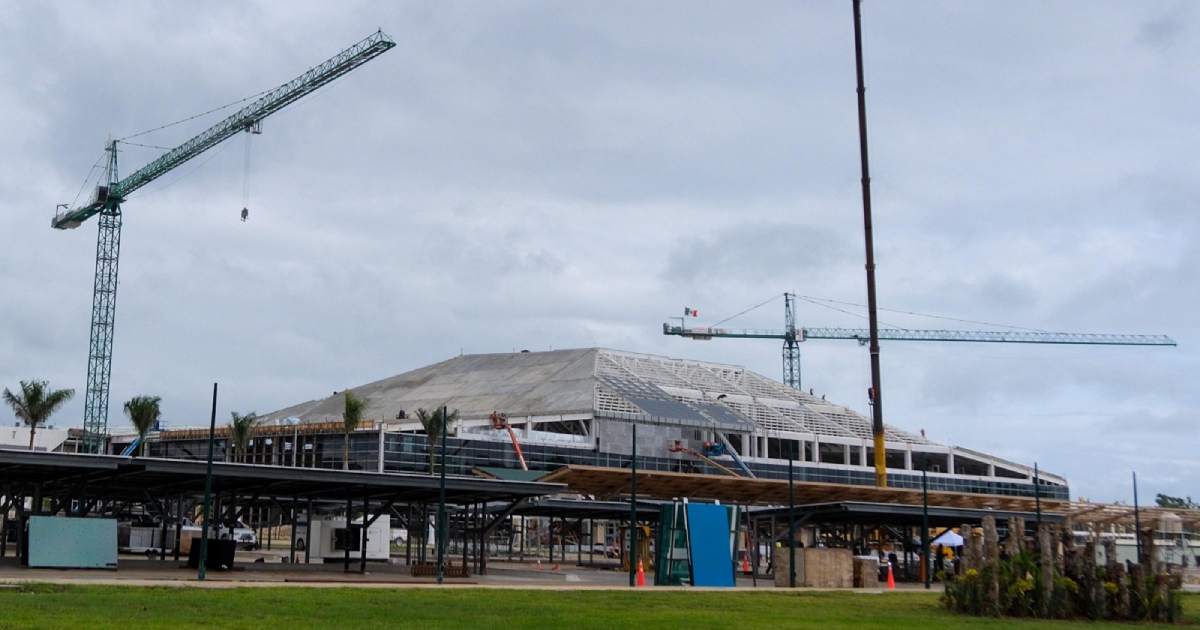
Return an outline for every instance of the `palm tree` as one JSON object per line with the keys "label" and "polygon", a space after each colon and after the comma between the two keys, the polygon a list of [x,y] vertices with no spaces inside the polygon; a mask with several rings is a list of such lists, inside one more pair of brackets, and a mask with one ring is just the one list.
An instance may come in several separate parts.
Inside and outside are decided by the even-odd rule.
{"label": "palm tree", "polygon": [[460,416],[457,409],[448,413],[446,418],[443,418],[443,408],[439,407],[431,413],[424,409],[418,409],[417,416],[423,427],[427,436],[427,446],[429,458],[429,474],[434,474],[436,455],[436,446],[443,432],[447,433]]}
{"label": "palm tree", "polygon": [[147,448],[146,435],[157,423],[161,416],[160,404],[161,398],[157,396],[137,396],[124,403],[124,410],[136,429],[140,444],[141,456],[145,456]]}
{"label": "palm tree", "polygon": [[255,426],[258,420],[256,412],[253,412],[243,415],[236,412],[231,412],[231,421],[229,426],[230,434],[230,439],[235,451],[235,456],[240,455],[240,459],[243,463],[246,458],[246,451],[248,443],[254,432]]}
{"label": "palm tree", "polygon": [[343,470],[349,470],[349,454],[350,434],[357,429],[362,419],[362,412],[365,406],[365,400],[357,397],[356,398],[351,391],[347,390],[344,393],[344,409],[342,418],[345,435],[343,457]]}
{"label": "palm tree", "polygon": [[38,426],[44,424],[55,411],[73,397],[74,389],[50,390],[48,381],[20,381],[20,395],[15,395],[5,387],[2,396],[4,400],[13,410],[14,414],[30,428],[29,450],[33,450],[34,446],[35,433]]}

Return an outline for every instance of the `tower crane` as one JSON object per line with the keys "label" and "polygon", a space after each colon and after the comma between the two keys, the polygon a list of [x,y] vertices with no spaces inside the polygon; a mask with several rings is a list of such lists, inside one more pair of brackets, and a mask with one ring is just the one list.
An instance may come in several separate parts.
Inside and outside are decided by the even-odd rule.
{"label": "tower crane", "polygon": [[[710,340],[714,338],[777,339],[782,341],[783,382],[792,388],[801,389],[801,377],[799,343],[809,340],[853,340],[864,346],[869,342],[869,329],[826,327],[804,327],[796,325],[794,301],[796,294],[784,293],[784,329],[733,329],[713,327],[689,327],[683,324],[684,318],[677,318],[681,324],[663,323],[663,334],[684,337],[696,340]],[[1006,331],[935,329],[880,328],[877,335],[880,340],[895,341],[969,342],[984,343],[1011,343],[1067,345],[1151,346],[1177,346],[1176,341],[1165,335],[1077,333],[1010,330]],[[684,315],[690,315],[696,311],[687,308]]]}
{"label": "tower crane", "polygon": [[132,193],[240,132],[259,133],[263,119],[353,70],[394,47],[396,42],[379,30],[287,82],[265,92],[255,100],[196,136],[169,150],[124,178],[119,178],[117,161],[119,140],[113,140],[105,147],[108,155],[102,184],[98,185],[90,201],[76,208],[60,205],[50,225],[57,229],[74,229],[93,216],[99,215],[84,416],[85,451],[98,451],[107,432],[109,393],[122,217],[122,205]]}
{"label": "tower crane", "polygon": [[[686,308],[678,326],[668,322],[663,324],[663,334],[685,337],[695,340],[710,340],[714,338],[773,339],[783,340],[783,380],[786,385],[797,389],[801,388],[799,343],[812,339],[855,340],[861,345],[867,344],[871,338],[871,329],[823,327],[797,327],[795,319],[794,294],[784,292],[785,328],[781,330],[733,329],[711,327],[689,327],[684,324],[688,316],[695,316],[695,309]],[[1064,333],[1059,332],[883,328],[877,330],[877,340],[907,341],[1050,344],[1057,345],[1162,346],[1177,346],[1176,341],[1165,335]],[[872,428],[876,452],[875,463],[877,485],[886,487],[886,470],[883,460],[884,429],[877,413]],[[870,403],[875,406],[875,391],[869,391]]]}

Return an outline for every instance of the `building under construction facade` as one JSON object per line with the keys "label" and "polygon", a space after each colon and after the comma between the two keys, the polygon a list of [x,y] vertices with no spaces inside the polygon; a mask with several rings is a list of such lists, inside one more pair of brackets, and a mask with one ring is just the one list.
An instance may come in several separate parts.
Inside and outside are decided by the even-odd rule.
{"label": "building under construction facade", "polygon": [[[430,453],[417,411],[446,407],[459,413],[447,440],[448,472],[531,478],[567,464],[628,468],[633,450],[633,424],[637,424],[637,462],[640,470],[688,471],[768,478],[786,478],[790,454],[796,480],[870,485],[874,483],[871,420],[858,412],[789,387],[739,366],[593,348],[541,352],[465,355],[351,389],[366,402],[363,425],[351,435],[350,468],[380,471],[429,471]],[[1069,499],[1067,480],[1042,471],[1036,492],[1033,468],[966,448],[939,443],[888,425],[886,439],[889,485],[919,489],[924,470],[931,490]],[[342,468],[344,437],[341,426],[343,391],[325,398],[295,405],[265,416],[244,456],[247,462],[325,468]],[[150,437],[149,456],[202,459],[207,453],[207,429],[164,431]],[[225,431],[218,432],[217,459],[233,457]],[[498,428],[492,413],[504,413],[512,430]],[[118,453],[131,438],[117,438],[109,448]]]}

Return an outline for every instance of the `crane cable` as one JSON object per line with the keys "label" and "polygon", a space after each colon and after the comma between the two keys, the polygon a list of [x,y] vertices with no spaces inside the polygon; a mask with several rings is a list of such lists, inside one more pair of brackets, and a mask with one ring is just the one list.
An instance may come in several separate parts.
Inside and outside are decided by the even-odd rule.
{"label": "crane cable", "polygon": [[[878,307],[878,310],[921,317],[981,325],[1000,327],[1033,332],[1050,332],[1042,329],[977,320],[966,319],[890,308]],[[865,305],[828,298],[812,296],[797,295],[798,298],[820,306],[816,301],[866,308]]]}
{"label": "crane cable", "polygon": [[241,212],[241,218],[244,223],[248,219],[249,182],[250,176],[251,154],[251,140],[252,132],[245,132],[246,137],[245,141],[243,171],[243,208]]}
{"label": "crane cable", "polygon": [[117,141],[122,142],[126,140],[148,134],[193,120],[234,106],[259,97],[277,88],[270,88],[230,103],[196,114],[179,120],[142,131],[117,139]]}
{"label": "crane cable", "polygon": [[766,300],[719,321],[712,325],[712,327],[718,326],[735,318],[750,312],[772,302],[781,296],[777,294]]}
{"label": "crane cable", "polygon": [[[863,319],[869,319],[868,316],[833,306],[829,304],[824,304],[809,296],[793,294],[797,299],[813,305],[829,309]],[[902,330],[909,330],[902,326],[889,322],[883,320],[879,320],[880,323],[890,327]],[[846,303],[853,306],[862,306],[856,304]],[[880,308],[879,310],[892,310],[890,309],[884,309]],[[837,302],[834,299],[829,301]]]}
{"label": "crane cable", "polygon": [[104,150],[85,176],[85,177],[77,193],[69,205],[69,208],[74,208],[80,196],[86,187],[92,176],[100,166],[101,162],[107,157],[107,150]]}

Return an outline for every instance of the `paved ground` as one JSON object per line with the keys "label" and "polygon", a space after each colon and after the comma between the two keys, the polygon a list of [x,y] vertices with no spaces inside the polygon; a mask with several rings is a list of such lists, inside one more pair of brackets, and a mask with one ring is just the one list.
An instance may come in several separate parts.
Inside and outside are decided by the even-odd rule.
{"label": "paved ground", "polygon": [[[138,557],[121,557],[119,570],[75,570],[31,569],[18,567],[12,557],[0,560],[0,585],[27,582],[90,584],[113,584],[219,588],[277,586],[317,587],[437,587],[433,578],[413,578],[404,564],[369,563],[366,574],[357,573],[358,563],[352,563],[353,573],[343,573],[341,564],[290,565],[285,563],[240,562],[244,555],[239,553],[239,562],[232,571],[210,571],[205,582],[196,581],[196,572],[181,562],[150,560]],[[628,574],[613,568],[580,567],[573,564],[521,563],[494,560],[489,562],[488,575],[466,578],[446,578],[446,585],[453,587],[534,588],[565,590],[628,589]],[[738,576],[738,588],[774,589],[771,580],[759,579],[756,585],[750,577]],[[900,584],[901,589],[921,589],[918,584]],[[648,575],[647,580],[652,586],[653,576]],[[667,587],[652,587],[661,591]]]}

